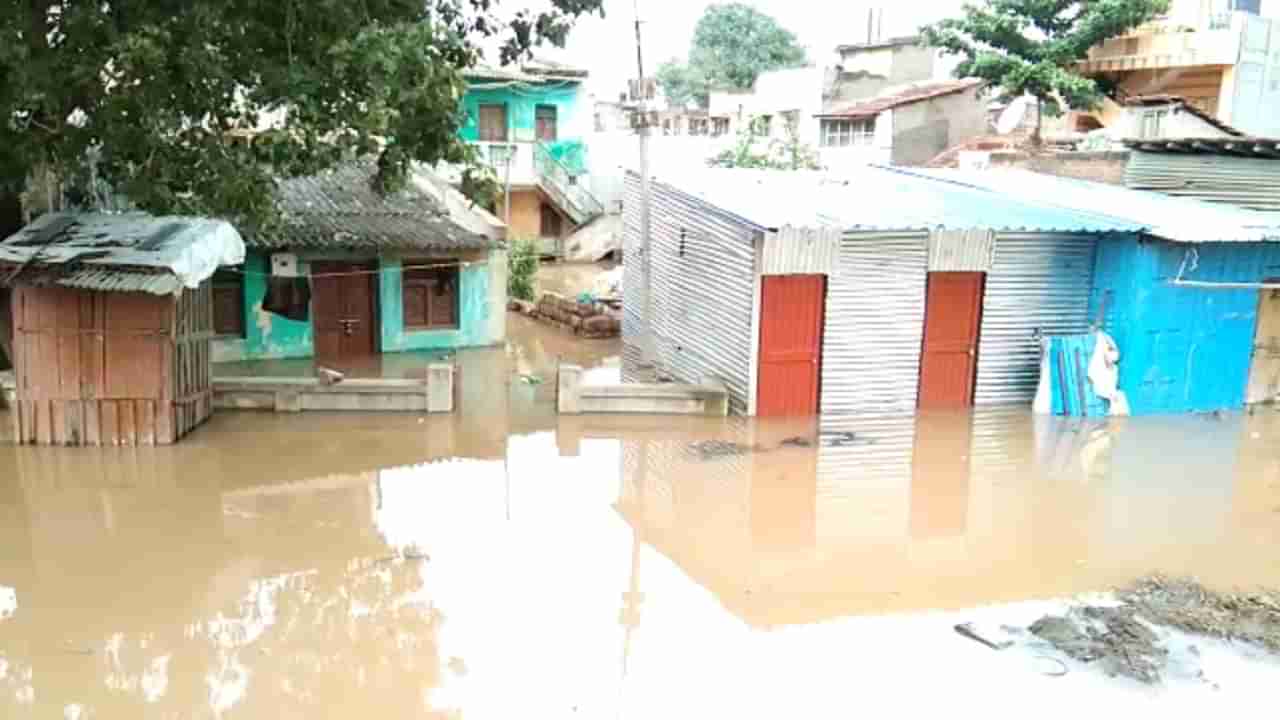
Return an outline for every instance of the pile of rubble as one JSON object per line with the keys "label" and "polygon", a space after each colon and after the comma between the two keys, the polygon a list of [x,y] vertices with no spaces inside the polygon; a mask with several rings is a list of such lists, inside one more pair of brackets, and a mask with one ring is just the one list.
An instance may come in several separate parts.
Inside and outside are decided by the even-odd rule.
{"label": "pile of rubble", "polygon": [[621,313],[598,301],[582,302],[549,292],[543,294],[536,304],[520,300],[510,300],[509,309],[545,323],[555,325],[571,331],[575,334],[587,338],[611,338],[621,335]]}

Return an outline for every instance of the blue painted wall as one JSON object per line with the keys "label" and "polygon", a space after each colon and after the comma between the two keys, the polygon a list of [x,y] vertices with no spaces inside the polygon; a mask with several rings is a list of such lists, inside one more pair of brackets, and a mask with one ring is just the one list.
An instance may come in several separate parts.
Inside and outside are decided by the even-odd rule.
{"label": "blue painted wall", "polygon": [[584,172],[587,164],[585,140],[590,114],[581,85],[552,82],[542,86],[497,87],[485,88],[501,83],[479,81],[463,96],[462,108],[466,119],[459,133],[465,141],[478,141],[480,104],[507,104],[508,138],[510,142],[534,142],[536,126],[535,112],[538,105],[556,106],[558,141],[549,144],[552,154],[573,171]]}
{"label": "blue painted wall", "polygon": [[[459,269],[459,328],[455,330],[439,330],[409,331],[404,328],[403,318],[401,261],[397,260],[384,260],[381,267],[379,288],[382,317],[381,348],[385,352],[444,349],[487,345],[494,341],[489,338],[489,272],[484,264],[475,264]],[[496,311],[505,312],[505,306]]]}
{"label": "blue painted wall", "polygon": [[[1115,339],[1121,351],[1120,384],[1135,415],[1238,409],[1243,406],[1253,349],[1259,293],[1258,289],[1213,289],[1172,286],[1186,258],[1183,280],[1256,283],[1280,275],[1280,243],[1225,243],[1179,244],[1127,235],[1099,242],[1090,307],[1090,317],[1096,317],[1105,297],[1105,328]],[[1193,263],[1186,254],[1194,249],[1199,259]]]}
{"label": "blue painted wall", "polygon": [[[485,262],[460,268],[459,330],[406,331],[403,324],[401,260],[383,258],[381,262],[379,276],[380,348],[382,352],[443,349],[484,346],[499,342],[500,338],[491,337],[490,312],[505,312],[505,307],[493,309],[489,306],[490,274]],[[269,271],[269,256],[250,250],[245,261],[244,298],[246,337],[238,339],[216,339],[213,344],[214,362],[310,357],[314,355],[314,336],[312,322],[296,322],[261,310]],[[304,269],[309,266],[304,255],[300,264]]]}

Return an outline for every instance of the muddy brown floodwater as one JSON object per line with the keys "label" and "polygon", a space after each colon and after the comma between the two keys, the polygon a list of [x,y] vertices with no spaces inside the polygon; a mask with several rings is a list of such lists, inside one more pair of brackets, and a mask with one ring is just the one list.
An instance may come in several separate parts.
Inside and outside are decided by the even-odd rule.
{"label": "muddy brown floodwater", "polygon": [[1111,588],[1152,572],[1195,575],[1211,587],[1280,585],[1280,415],[1162,418],[1090,423],[1034,418],[1024,409],[903,418],[838,418],[783,424],[653,418],[556,418],[552,386],[555,358],[568,357],[605,376],[617,372],[617,344],[581,344],[512,316],[512,343],[504,350],[463,353],[463,409],[456,417],[276,415],[224,412],[174,448],[89,450],[12,447],[0,416],[0,718],[563,718],[852,717],[875,707],[954,712],[961,704],[995,717],[1053,717],[1091,707],[1062,681],[981,664],[996,654],[951,632],[952,614],[988,605],[1044,600]]}

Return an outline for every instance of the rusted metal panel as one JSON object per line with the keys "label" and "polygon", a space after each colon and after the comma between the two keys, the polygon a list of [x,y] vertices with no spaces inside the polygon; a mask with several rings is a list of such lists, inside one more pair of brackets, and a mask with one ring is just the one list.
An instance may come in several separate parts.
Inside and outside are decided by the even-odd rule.
{"label": "rusted metal panel", "polygon": [[823,349],[821,407],[824,415],[835,414],[913,412],[916,406],[924,315],[927,254],[927,234],[856,233],[847,235],[842,242],[839,271],[829,279]]}
{"label": "rusted metal panel", "polygon": [[1132,150],[1125,172],[1124,183],[1129,188],[1154,191],[1169,195],[1227,204],[1250,209],[1272,212],[1280,211],[1280,163],[1269,157],[1246,157],[1212,154],[1185,154]]}
{"label": "rusted metal panel", "polygon": [[928,271],[987,272],[991,267],[994,255],[994,232],[983,229],[972,229],[968,230],[935,230],[930,233],[928,267]]}
{"label": "rusted metal panel", "polygon": [[979,272],[930,272],[928,278],[919,396],[919,407],[923,410],[965,408],[972,404],[978,335],[982,311],[982,293],[984,274]]}
{"label": "rusted metal panel", "polygon": [[789,226],[764,234],[761,258],[761,275],[815,274],[828,275],[835,271],[838,262],[841,234],[838,230],[830,228],[803,228]]}
{"label": "rusted metal panel", "polygon": [[1040,349],[1038,334],[1078,334],[1089,330],[1088,299],[1092,283],[1096,238],[1084,235],[1025,234],[999,234],[996,241],[995,259],[986,281],[978,356],[978,369],[974,401],[976,405],[1029,403],[1034,396],[1040,369]]}
{"label": "rusted metal panel", "polygon": [[[731,413],[745,414],[748,403],[756,238],[762,231],[692,196],[681,193],[661,183],[652,184],[651,241],[653,330],[657,369],[683,382],[698,383],[711,375],[725,383],[730,395]],[[625,275],[624,342],[644,348],[645,287],[641,266],[643,259],[639,230],[639,181],[633,174],[627,177],[624,223],[624,256],[629,270]]]}
{"label": "rusted metal panel", "polygon": [[786,275],[763,277],[761,313],[758,397],[756,412],[759,417],[816,415],[818,411],[819,378],[826,281],[824,275]]}

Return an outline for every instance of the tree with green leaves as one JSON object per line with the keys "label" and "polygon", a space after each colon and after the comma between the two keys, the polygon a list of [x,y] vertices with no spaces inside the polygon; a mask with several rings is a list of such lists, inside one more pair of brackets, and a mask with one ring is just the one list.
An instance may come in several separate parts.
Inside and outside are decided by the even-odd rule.
{"label": "tree with green leaves", "polygon": [[811,146],[802,141],[797,127],[788,123],[784,125],[785,135],[781,138],[769,139],[762,131],[756,117],[752,118],[738,133],[734,146],[725,150],[709,159],[706,164],[711,167],[783,170],[817,170],[822,169],[818,152]]}
{"label": "tree with green leaves", "polygon": [[665,62],[658,75],[658,82],[670,101],[672,97],[695,101],[703,107],[707,105],[711,88],[749,90],[760,74],[771,70],[804,66],[807,60],[806,53],[794,34],[780,25],[775,19],[743,3],[717,3],[709,6],[697,24],[687,62],[682,66],[674,60]]}
{"label": "tree with green leaves", "polygon": [[0,0],[0,208],[34,178],[51,178],[59,192],[89,176],[88,188],[104,184],[143,209],[160,213],[191,213],[225,217],[249,226],[270,221],[275,214],[273,177],[315,173],[353,155],[378,156],[377,188],[392,191],[404,183],[412,163],[450,162],[478,169],[474,151],[458,137],[464,69],[482,60],[481,45],[496,44],[503,64],[519,61],[544,42],[562,46],[576,17],[601,10],[602,0],[548,0],[543,10],[498,11],[501,0],[43,0]]}
{"label": "tree with green leaves", "polygon": [[[980,4],[966,4],[961,18],[946,19],[921,30],[926,43],[964,57],[956,71],[957,77],[983,78],[999,88],[1005,101],[1027,94],[1037,99],[1041,115],[1059,116],[1065,107],[1080,110],[1094,109],[1113,88],[1101,80],[1087,77],[1076,71],[1076,64],[1086,58],[1089,50],[1107,39],[1116,37],[1168,11],[1169,0],[985,0]],[[1039,145],[1042,136],[1039,123],[1032,141]]]}

